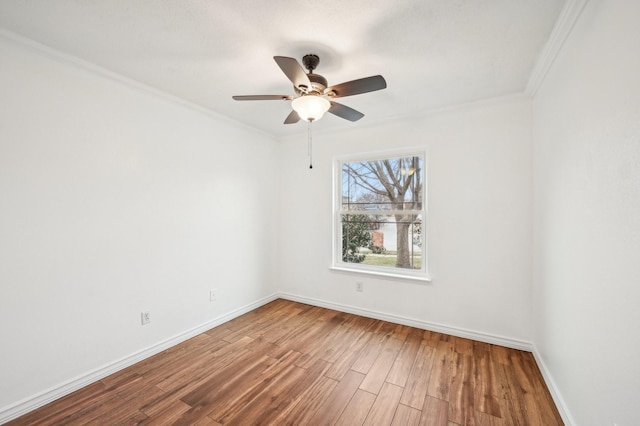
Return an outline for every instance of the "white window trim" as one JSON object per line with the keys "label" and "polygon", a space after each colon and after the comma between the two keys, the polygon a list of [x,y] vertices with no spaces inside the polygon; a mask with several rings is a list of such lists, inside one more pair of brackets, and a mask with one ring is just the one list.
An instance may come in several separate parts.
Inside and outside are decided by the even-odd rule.
{"label": "white window trim", "polygon": [[[332,264],[329,269],[338,272],[369,275],[420,283],[431,282],[428,265],[428,208],[427,201],[428,197],[427,162],[427,148],[421,147],[405,148],[337,156],[333,158],[333,169],[332,173],[333,185],[332,220]],[[337,227],[341,224],[340,215],[340,208],[342,204],[342,164],[346,162],[379,160],[383,159],[404,157],[421,155],[423,159],[422,173],[423,191],[422,213],[423,217],[422,232],[423,238],[422,269],[417,271],[408,269],[384,267],[343,262],[341,255],[341,233]]]}

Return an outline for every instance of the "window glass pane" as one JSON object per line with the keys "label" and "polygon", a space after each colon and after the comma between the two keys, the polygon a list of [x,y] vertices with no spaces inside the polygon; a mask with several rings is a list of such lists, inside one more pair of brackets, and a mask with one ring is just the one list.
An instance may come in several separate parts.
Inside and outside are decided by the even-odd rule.
{"label": "window glass pane", "polygon": [[411,269],[422,269],[422,214],[341,214],[342,236],[342,262],[355,263],[366,265]]}
{"label": "window glass pane", "polygon": [[422,210],[422,195],[423,191],[422,172],[423,159],[421,155],[369,161],[348,162],[342,163],[342,211],[383,210]]}

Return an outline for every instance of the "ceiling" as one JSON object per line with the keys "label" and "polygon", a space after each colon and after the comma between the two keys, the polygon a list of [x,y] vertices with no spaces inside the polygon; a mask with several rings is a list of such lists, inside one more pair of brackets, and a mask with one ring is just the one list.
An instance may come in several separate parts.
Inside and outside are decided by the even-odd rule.
{"label": "ceiling", "polygon": [[306,53],[318,53],[321,62],[315,72],[326,77],[330,85],[377,74],[384,75],[388,86],[385,90],[343,98],[339,102],[361,111],[366,116],[358,122],[350,122],[328,114],[316,126],[331,129],[365,126],[380,121],[489,98],[524,92],[528,80],[566,0],[273,0],[0,0],[0,27],[64,53],[178,97],[278,137],[307,130],[304,122],[286,126],[282,124],[291,109],[289,101],[236,102],[231,95],[278,94],[293,95],[293,87],[272,58],[276,55],[293,57],[299,60]]}

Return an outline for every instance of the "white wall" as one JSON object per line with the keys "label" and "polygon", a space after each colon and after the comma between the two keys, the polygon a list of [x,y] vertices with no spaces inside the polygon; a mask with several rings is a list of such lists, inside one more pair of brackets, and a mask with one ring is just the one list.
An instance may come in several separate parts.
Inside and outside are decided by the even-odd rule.
{"label": "white wall", "polygon": [[[308,170],[306,134],[283,140],[281,158],[281,237],[280,282],[282,291],[298,296],[339,305],[523,341],[530,342],[531,222],[531,104],[528,99],[518,98],[459,108],[452,111],[369,127],[354,125],[352,130],[321,134],[322,122],[318,122],[314,136],[314,169]],[[428,243],[431,283],[424,284],[330,271],[332,236],[332,158],[336,156],[412,146],[427,147],[428,189]],[[355,291],[355,281],[364,282],[364,292]],[[330,115],[322,120],[339,119]]]}
{"label": "white wall", "polygon": [[[276,141],[234,123],[94,72],[5,37],[0,37],[0,414],[2,409],[170,338],[274,293],[278,183],[265,182],[264,176],[276,176]],[[152,323],[143,327],[140,323],[140,311],[151,311]],[[209,288],[219,289],[218,302],[209,303]]]}
{"label": "white wall", "polygon": [[[527,343],[533,340],[538,357],[575,425],[640,424],[635,406],[640,398],[639,336],[640,211],[640,58],[638,54],[640,3],[633,0],[590,1],[532,103],[524,98],[505,99],[370,127],[360,126],[338,133],[323,133],[319,122],[314,135],[314,170],[307,169],[306,134],[288,138],[278,144],[267,136],[130,84],[122,83],[0,35],[0,415],[8,407],[150,347],[280,291],[312,301],[368,311]],[[332,157],[412,146],[428,149],[429,267],[432,283],[423,284],[330,271],[331,247]],[[140,326],[140,311],[151,311],[152,324]],[[218,302],[208,302],[208,289],[219,289]],[[364,281],[364,293],[355,292],[355,281]],[[263,185],[266,175],[276,184]]]}
{"label": "white wall", "polygon": [[577,425],[638,425],[640,421],[637,405],[640,398],[640,365],[637,360],[640,348],[640,177],[640,2],[634,0],[590,0],[535,98],[534,107],[534,343]]}

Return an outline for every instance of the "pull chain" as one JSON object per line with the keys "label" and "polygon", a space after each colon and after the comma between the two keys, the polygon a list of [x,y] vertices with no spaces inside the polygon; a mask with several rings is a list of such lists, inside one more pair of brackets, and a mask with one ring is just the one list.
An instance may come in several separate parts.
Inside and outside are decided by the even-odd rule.
{"label": "pull chain", "polygon": [[309,168],[312,169],[313,168],[312,163],[312,137],[311,124],[313,120],[309,120],[308,123],[308,148],[309,164]]}

